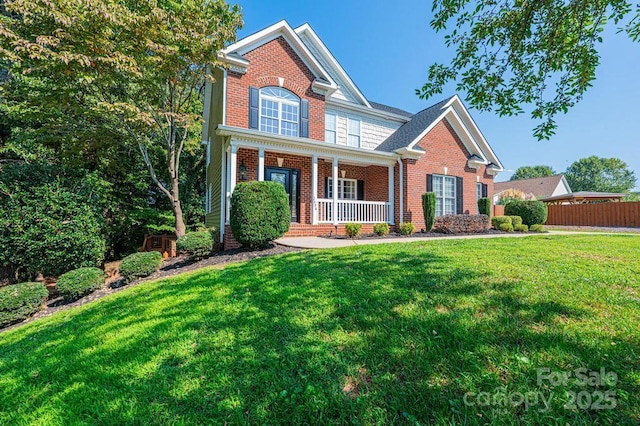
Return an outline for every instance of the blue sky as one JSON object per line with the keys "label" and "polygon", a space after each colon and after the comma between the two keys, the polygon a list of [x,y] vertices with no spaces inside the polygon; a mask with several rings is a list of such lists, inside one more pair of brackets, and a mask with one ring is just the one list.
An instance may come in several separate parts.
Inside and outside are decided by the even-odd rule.
{"label": "blue sky", "polygon": [[[349,1],[325,0],[321,2],[292,1],[239,0],[243,10],[245,25],[239,34],[241,38],[285,18],[294,27],[308,22],[327,46],[368,99],[415,112],[425,108],[455,92],[453,85],[440,97],[422,101],[414,93],[426,81],[427,69],[434,62],[446,62],[453,53],[444,46],[443,34],[437,34],[428,26],[431,19],[431,1],[406,0],[391,2],[387,0]],[[601,63],[595,83],[578,106],[558,118],[558,131],[550,141],[537,141],[531,134],[536,123],[525,114],[518,117],[500,117],[492,113],[481,113],[471,109],[472,115],[508,171],[500,174],[496,180],[506,180],[518,166],[545,164],[562,173],[576,159],[592,155],[621,158],[640,176],[640,136],[634,125],[639,121],[640,80],[637,73],[640,68],[640,43],[633,43],[625,36],[611,28],[606,31],[601,49]],[[458,93],[465,100],[464,93]]]}

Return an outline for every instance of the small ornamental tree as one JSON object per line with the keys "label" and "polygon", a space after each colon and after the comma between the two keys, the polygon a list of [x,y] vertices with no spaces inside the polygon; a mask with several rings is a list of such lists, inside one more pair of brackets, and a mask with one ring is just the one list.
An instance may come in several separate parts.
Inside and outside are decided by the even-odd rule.
{"label": "small ornamental tree", "polygon": [[491,212],[492,202],[490,198],[486,197],[478,199],[478,204],[479,214],[483,214],[488,216],[491,217]]}
{"label": "small ornamental tree", "polygon": [[291,214],[287,195],[281,184],[274,182],[259,182],[255,181],[239,183],[235,188],[231,200],[231,210],[230,225],[234,238],[245,247],[254,248],[263,248],[270,242],[281,237],[289,230]]}
{"label": "small ornamental tree", "polygon": [[423,211],[425,226],[425,231],[428,232],[432,230],[435,221],[436,205],[436,197],[434,192],[427,192],[422,195],[422,203]]}

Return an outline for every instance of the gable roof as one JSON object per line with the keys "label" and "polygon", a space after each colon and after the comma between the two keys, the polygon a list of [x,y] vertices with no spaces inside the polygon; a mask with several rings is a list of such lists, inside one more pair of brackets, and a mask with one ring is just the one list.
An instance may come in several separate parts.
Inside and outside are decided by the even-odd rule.
{"label": "gable roof", "polygon": [[412,116],[410,121],[404,124],[377,147],[376,150],[388,152],[393,152],[399,149],[407,147],[438,119],[442,113],[442,107],[452,98],[448,98],[430,107],[423,110]]}
{"label": "gable roof", "polygon": [[551,197],[556,189],[562,182],[564,178],[564,174],[554,175],[554,176],[534,178],[494,183],[494,194],[498,194],[509,189],[516,189],[528,194],[533,194],[537,199]]}
{"label": "gable roof", "polygon": [[329,90],[333,91],[337,89],[337,85],[330,75],[308,48],[298,35],[285,20],[281,21],[242,39],[222,50],[218,55],[219,59],[232,65],[246,68],[250,63],[243,55],[267,43],[282,36],[314,75],[318,83],[328,86]]}

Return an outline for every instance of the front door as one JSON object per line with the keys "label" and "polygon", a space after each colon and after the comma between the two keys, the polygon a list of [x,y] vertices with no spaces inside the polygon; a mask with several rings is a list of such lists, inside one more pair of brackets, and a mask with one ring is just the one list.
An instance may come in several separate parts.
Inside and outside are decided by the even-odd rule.
{"label": "front door", "polygon": [[266,167],[265,180],[276,182],[283,186],[288,195],[292,222],[299,222],[299,180],[300,171],[296,169],[292,169],[273,167]]}

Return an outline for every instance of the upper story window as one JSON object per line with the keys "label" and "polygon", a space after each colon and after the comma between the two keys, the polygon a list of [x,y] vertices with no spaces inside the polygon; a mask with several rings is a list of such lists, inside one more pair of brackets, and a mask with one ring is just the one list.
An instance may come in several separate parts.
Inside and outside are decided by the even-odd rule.
{"label": "upper story window", "polygon": [[360,147],[361,133],[361,121],[357,119],[348,118],[347,129],[347,145],[354,147]]}
{"label": "upper story window", "polygon": [[300,117],[300,100],[296,95],[285,89],[277,87],[265,87],[260,90],[260,131],[288,136],[298,136]]}
{"label": "upper story window", "polygon": [[337,118],[336,114],[327,113],[325,117],[325,141],[329,143],[333,143],[333,144],[337,143]]}

